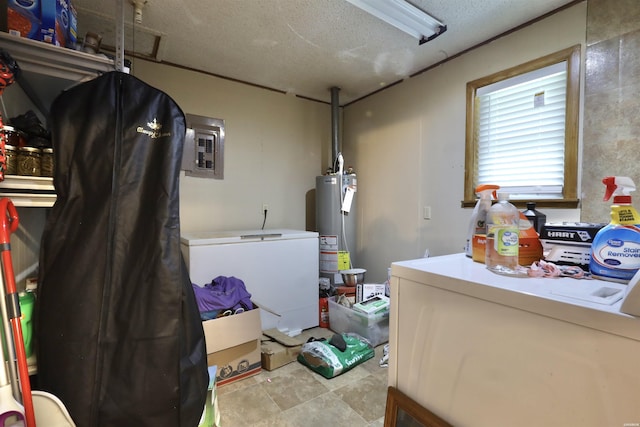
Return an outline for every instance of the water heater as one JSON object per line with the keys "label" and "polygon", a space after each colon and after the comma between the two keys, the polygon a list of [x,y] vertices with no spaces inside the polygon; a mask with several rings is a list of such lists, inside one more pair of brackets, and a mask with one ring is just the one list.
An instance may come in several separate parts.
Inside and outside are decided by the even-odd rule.
{"label": "water heater", "polygon": [[342,284],[342,279],[338,270],[352,268],[352,265],[345,265],[348,256],[353,264],[352,251],[355,251],[356,239],[356,200],[355,195],[357,188],[356,174],[329,174],[316,177],[316,228],[319,235],[319,263],[320,277],[329,278],[332,284]]}

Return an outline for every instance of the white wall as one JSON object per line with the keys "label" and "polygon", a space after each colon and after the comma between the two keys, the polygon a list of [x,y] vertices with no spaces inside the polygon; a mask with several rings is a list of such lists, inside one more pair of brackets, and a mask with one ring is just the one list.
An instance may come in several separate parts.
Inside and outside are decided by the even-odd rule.
{"label": "white wall", "polygon": [[[358,172],[358,242],[355,258],[358,267],[367,268],[367,281],[378,282],[386,279],[386,269],[392,261],[422,257],[427,248],[432,255],[462,252],[472,208],[461,208],[464,185],[466,91],[467,82],[577,44],[584,44],[586,27],[586,1],[533,25],[495,41],[405,81],[389,89],[346,107],[344,113],[344,146],[345,164],[353,164]],[[544,209],[548,221],[579,221],[579,211]],[[431,220],[423,219],[423,207],[431,207]]]}
{"label": "white wall", "polygon": [[185,113],[225,119],[224,180],[188,177],[181,173],[180,195],[181,199],[181,231],[261,229],[263,219],[261,212],[262,204],[267,203],[269,207],[265,228],[288,228],[304,230],[310,213],[307,201],[315,188],[315,177],[322,174],[326,167],[331,164],[331,105],[301,99],[291,96],[190,71],[139,60],[135,60],[132,67],[132,73],[146,82],[166,92],[178,103]]}
{"label": "white wall", "polygon": [[[586,21],[586,1],[533,25],[502,38],[345,108],[343,120],[343,150],[346,165],[353,165],[358,175],[357,212],[358,237],[357,248],[351,248],[355,267],[367,268],[367,282],[382,282],[392,261],[422,257],[427,248],[432,256],[462,251],[471,210],[462,208],[464,169],[466,82],[585,41]],[[305,100],[259,88],[173,67],[138,60],[133,63],[133,74],[168,93],[187,112],[226,120],[225,179],[220,181],[181,176],[181,218],[183,231],[261,228],[261,207],[264,202],[270,206],[266,228],[312,228],[314,179],[331,164],[331,109],[329,105]],[[579,211],[544,209],[549,221],[579,221]],[[431,220],[423,219],[423,207],[431,207]]]}

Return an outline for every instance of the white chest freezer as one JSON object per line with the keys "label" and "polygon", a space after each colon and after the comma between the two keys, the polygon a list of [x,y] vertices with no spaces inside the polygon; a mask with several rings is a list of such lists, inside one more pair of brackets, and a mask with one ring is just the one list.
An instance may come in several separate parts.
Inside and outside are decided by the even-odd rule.
{"label": "white chest freezer", "polygon": [[251,294],[253,302],[266,308],[261,310],[262,330],[277,328],[284,332],[315,327],[319,325],[318,304],[319,252],[318,233],[285,229],[272,229],[270,230],[250,230],[183,233],[181,237],[181,248],[189,270],[191,280],[195,285],[204,286],[218,276],[232,276],[242,280]]}

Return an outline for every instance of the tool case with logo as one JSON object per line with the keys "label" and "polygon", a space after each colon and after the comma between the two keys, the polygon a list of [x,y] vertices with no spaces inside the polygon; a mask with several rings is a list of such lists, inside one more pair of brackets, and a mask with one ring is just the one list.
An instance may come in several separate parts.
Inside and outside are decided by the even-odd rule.
{"label": "tool case with logo", "polygon": [[547,223],[542,227],[540,238],[543,248],[544,260],[561,265],[573,265],[580,266],[583,270],[588,271],[589,267],[590,255],[592,241],[599,230],[607,224],[603,223],[566,222],[560,223]]}

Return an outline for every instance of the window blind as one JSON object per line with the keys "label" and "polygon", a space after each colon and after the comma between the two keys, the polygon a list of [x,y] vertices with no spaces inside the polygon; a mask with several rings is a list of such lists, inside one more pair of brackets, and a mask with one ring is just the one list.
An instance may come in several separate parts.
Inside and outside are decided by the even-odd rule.
{"label": "window blind", "polygon": [[565,121],[566,105],[567,65],[566,61],[477,89],[475,110],[478,184],[495,184],[508,191],[512,199],[537,198],[562,198],[564,178]]}

